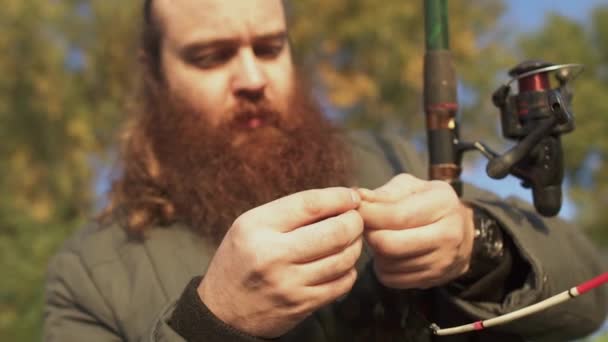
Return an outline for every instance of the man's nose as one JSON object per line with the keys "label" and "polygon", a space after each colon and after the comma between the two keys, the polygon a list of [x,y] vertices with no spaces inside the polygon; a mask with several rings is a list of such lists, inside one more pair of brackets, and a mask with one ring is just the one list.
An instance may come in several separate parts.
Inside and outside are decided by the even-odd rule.
{"label": "man's nose", "polygon": [[252,49],[245,49],[239,54],[238,61],[239,66],[233,83],[233,88],[236,95],[239,96],[253,97],[257,98],[262,97],[267,84],[267,79],[261,62],[255,55]]}

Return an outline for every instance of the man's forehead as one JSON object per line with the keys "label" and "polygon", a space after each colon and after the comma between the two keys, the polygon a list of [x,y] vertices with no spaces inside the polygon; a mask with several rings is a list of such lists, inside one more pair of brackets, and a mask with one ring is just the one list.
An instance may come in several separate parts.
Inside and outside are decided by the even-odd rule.
{"label": "man's forehead", "polygon": [[282,0],[155,0],[154,11],[155,15],[162,24],[164,32],[168,39],[180,44],[195,41],[240,37],[245,39],[260,35],[272,34],[286,30],[285,18]]}

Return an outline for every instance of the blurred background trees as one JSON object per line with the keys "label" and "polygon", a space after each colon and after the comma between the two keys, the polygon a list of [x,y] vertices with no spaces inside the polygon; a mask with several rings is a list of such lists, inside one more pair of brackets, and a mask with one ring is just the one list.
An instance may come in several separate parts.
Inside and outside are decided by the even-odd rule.
{"label": "blurred background trees", "polygon": [[[4,0],[0,16],[0,130],[0,272],[0,341],[39,340],[44,272],[48,259],[70,233],[90,220],[103,202],[119,128],[128,114],[127,105],[135,77],[140,2],[111,0]],[[506,76],[505,70],[524,58],[538,58],[554,62],[583,62],[587,70],[575,84],[575,112],[578,130],[564,139],[567,152],[568,180],[576,207],[575,221],[600,244],[608,247],[608,213],[602,209],[608,206],[608,103],[605,99],[608,94],[608,5],[595,8],[590,24],[585,25],[557,15],[550,15],[541,29],[515,38],[497,24],[506,9],[502,0],[464,0],[450,2],[451,45],[456,57],[463,108],[464,137],[498,142],[497,112],[491,105],[490,94]],[[296,55],[315,85],[315,92],[331,117],[353,128],[378,128],[397,125],[404,126],[411,137],[422,136],[424,130],[421,101],[422,63],[424,48],[422,2],[397,0],[299,0],[289,2]]]}

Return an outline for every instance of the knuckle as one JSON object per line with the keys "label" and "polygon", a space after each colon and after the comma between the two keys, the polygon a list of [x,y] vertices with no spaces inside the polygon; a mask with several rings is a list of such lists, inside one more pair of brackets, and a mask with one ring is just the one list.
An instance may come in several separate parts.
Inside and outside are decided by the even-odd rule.
{"label": "knuckle", "polygon": [[269,259],[262,254],[258,253],[251,253],[248,260],[252,260],[251,270],[251,274],[252,274],[254,278],[261,280],[266,280],[266,282],[272,282],[268,279],[271,267],[271,263]]}
{"label": "knuckle", "polygon": [[249,255],[246,255],[246,260],[251,260],[251,261],[245,282],[248,288],[259,288],[263,287],[276,288],[278,283],[273,279],[271,263],[269,259],[255,253],[249,253]]}
{"label": "knuckle", "polygon": [[416,179],[415,177],[409,174],[405,173],[401,173],[394,177],[391,181],[391,183],[393,183],[399,186],[404,187],[408,187],[417,180]]}
{"label": "knuckle", "polygon": [[375,253],[373,254],[378,254],[377,252],[378,248],[377,239],[376,235],[374,234],[365,233],[365,239],[367,243],[367,246]]}
{"label": "knuckle", "polygon": [[321,206],[319,205],[321,197],[320,193],[314,190],[310,190],[301,193],[301,207],[304,212],[309,216],[317,216],[321,214],[322,210]]}
{"label": "knuckle", "polygon": [[448,182],[439,180],[430,180],[429,183],[430,188],[436,191],[440,191],[441,192],[445,195],[454,193],[455,195],[455,192],[452,187]]}
{"label": "knuckle", "polygon": [[395,180],[402,183],[409,183],[415,180],[416,178],[410,174],[406,173],[402,173],[394,177],[394,181]]}
{"label": "knuckle", "polygon": [[250,238],[251,239],[250,235],[241,223],[234,223],[228,234],[227,239],[231,247],[234,251],[246,253],[252,251]]}
{"label": "knuckle", "polygon": [[363,251],[363,240],[360,238],[359,238],[356,243],[354,247],[352,249],[352,253],[353,257],[355,260],[355,262],[360,258]]}
{"label": "knuckle", "polygon": [[430,180],[428,184],[432,187],[431,188],[440,190],[444,191],[448,190],[447,189],[446,185],[448,185],[448,183],[444,181],[438,180]]}
{"label": "knuckle", "polygon": [[287,286],[286,282],[277,282],[274,288],[273,294],[272,296],[275,302],[279,304],[280,306],[290,308],[296,308],[301,306],[301,300],[298,292],[293,290],[290,286]]}
{"label": "knuckle", "polygon": [[432,181],[433,185],[433,189],[440,192],[442,197],[450,207],[454,206],[460,203],[460,200],[457,194],[453,188],[449,183],[443,181],[435,180]]}
{"label": "knuckle", "polygon": [[375,248],[375,254],[380,257],[383,258],[389,258],[391,255],[387,250],[385,246],[381,245],[381,246]]}
{"label": "knuckle", "polygon": [[422,289],[428,289],[432,287],[434,287],[440,283],[441,281],[439,280],[442,275],[438,274],[434,271],[431,271],[427,272],[416,281],[416,287]]}
{"label": "knuckle", "polygon": [[461,272],[457,275],[462,275],[466,273],[470,270],[470,263],[462,263],[464,264],[460,271]]}
{"label": "knuckle", "polygon": [[386,237],[383,237],[379,243],[378,246],[377,250],[378,254],[382,257],[389,258],[389,259],[395,255],[396,254],[396,250],[394,240],[390,239]]}
{"label": "knuckle", "polygon": [[454,229],[453,227],[448,227],[451,229],[445,229],[444,233],[441,236],[444,246],[449,246],[451,247],[458,246],[462,243],[463,237],[462,231],[458,229]]}
{"label": "knuckle", "polygon": [[250,260],[251,264],[252,273],[261,279],[267,279],[271,282],[270,276],[280,263],[282,257],[278,251],[284,250],[281,248],[264,248],[262,247],[269,244],[273,246],[278,244],[271,242],[269,238],[253,234],[248,234],[252,237],[240,243],[245,256],[244,260]]}
{"label": "knuckle", "polygon": [[454,259],[452,258],[445,258],[445,260],[441,260],[433,270],[433,271],[430,276],[432,278],[438,278],[450,271],[451,271],[454,265]]}
{"label": "knuckle", "polygon": [[459,261],[457,257],[453,257],[451,258],[447,258],[436,265],[436,266],[429,275],[430,280],[440,281],[442,280],[451,274],[458,272],[463,268]]}
{"label": "knuckle", "polygon": [[357,272],[358,271],[354,270],[353,271],[348,273],[344,278],[344,287],[338,291],[338,296],[339,296],[350,291],[353,287],[356,281],[357,277]]}
{"label": "knuckle", "polygon": [[374,252],[374,254],[379,255],[380,253],[380,247],[381,243],[379,242],[380,238],[378,233],[376,232],[373,234],[366,234],[366,240],[368,244]]}
{"label": "knuckle", "polygon": [[352,247],[345,251],[345,254],[342,261],[342,269],[346,270],[354,267],[360,256],[360,252],[361,248],[356,245]]}
{"label": "knuckle", "polygon": [[387,273],[387,265],[386,261],[381,258],[383,257],[378,257],[377,255],[374,259],[374,270],[377,275]]}
{"label": "knuckle", "polygon": [[352,268],[353,264],[352,260],[346,255],[339,255],[341,256],[337,258],[334,263],[335,263],[333,269],[338,272],[343,271],[345,271],[351,268]]}
{"label": "knuckle", "polygon": [[341,221],[343,226],[342,228],[343,238],[351,242],[363,233],[364,223],[360,215],[357,211],[352,210],[347,213],[339,217],[340,221]]}
{"label": "knuckle", "polygon": [[381,272],[377,272],[376,276],[380,282],[386,286],[390,287],[395,288],[399,287],[398,283],[394,277],[385,273]]}
{"label": "knuckle", "polygon": [[249,289],[258,289],[263,287],[267,287],[270,282],[268,281],[267,276],[265,272],[258,269],[254,266],[247,275],[244,281],[245,286]]}
{"label": "knuckle", "polygon": [[350,216],[352,221],[352,225],[355,229],[356,234],[358,235],[362,233],[364,226],[364,221],[362,217],[358,211],[353,210],[349,213],[351,214]]}
{"label": "knuckle", "polygon": [[448,278],[446,277],[450,274],[448,273],[441,273],[441,274],[431,277],[430,278],[428,282],[429,288],[439,286],[444,284]]}
{"label": "knuckle", "polygon": [[290,315],[291,316],[295,318],[295,320],[300,321],[310,314],[315,311],[319,308],[319,305],[315,302],[316,298],[309,298],[305,301],[302,301],[298,306],[294,308]]}
{"label": "knuckle", "polygon": [[470,264],[468,260],[463,258],[461,260],[460,258],[457,264],[456,263],[454,269],[457,274],[460,275],[461,275],[469,271],[470,269]]}
{"label": "knuckle", "polygon": [[353,288],[352,287],[356,281],[358,277],[358,271],[355,269],[353,269],[349,276],[348,281],[349,288]]}
{"label": "knuckle", "polygon": [[349,292],[353,287],[356,281],[357,277],[357,270],[350,270],[343,275],[340,279],[335,282],[327,293],[325,293],[320,301],[325,303],[330,302],[343,295]]}
{"label": "knuckle", "polygon": [[329,236],[336,245],[343,247],[348,242],[349,230],[349,224],[345,221],[343,217],[338,217],[332,220]]}
{"label": "knuckle", "polygon": [[410,221],[411,223],[412,218],[412,214],[411,210],[408,210],[408,208],[403,208],[403,206],[400,206],[401,210],[396,210],[392,216],[388,217],[387,216],[387,221],[390,225],[401,228],[401,227],[405,227],[408,225],[408,221]]}
{"label": "knuckle", "polygon": [[312,303],[306,302],[301,302],[297,305],[293,306],[291,310],[287,312],[287,317],[291,320],[297,322],[304,320],[304,319],[317,309],[310,304]]}
{"label": "knuckle", "polygon": [[230,230],[238,234],[242,232],[247,230],[248,223],[248,213],[245,213],[240,216],[236,218],[231,227]]}

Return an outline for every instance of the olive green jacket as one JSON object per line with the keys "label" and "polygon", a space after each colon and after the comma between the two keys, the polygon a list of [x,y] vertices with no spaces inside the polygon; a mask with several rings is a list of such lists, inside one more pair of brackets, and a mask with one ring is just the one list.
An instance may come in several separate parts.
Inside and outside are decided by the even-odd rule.
{"label": "olive green jacket", "polygon": [[[98,341],[184,341],[168,324],[177,300],[193,277],[203,274],[216,248],[187,228],[179,225],[166,228],[153,228],[143,241],[129,239],[120,225],[103,227],[90,226],[72,237],[50,262],[46,286],[46,302],[44,316],[44,340],[49,342]],[[590,333],[601,325],[608,309],[608,296],[605,287],[546,311],[504,326],[453,337],[431,337],[427,325],[413,301],[419,294],[409,291],[394,294],[395,301],[379,287],[368,265],[369,255],[366,251],[357,266],[360,270],[357,282],[349,295],[318,311],[279,341],[349,341],[353,340],[402,341],[516,341],[518,335],[534,340],[563,341]],[[565,290],[606,270],[592,246],[577,229],[558,219],[541,219],[529,206],[518,201],[503,201],[491,194],[466,186],[464,199],[473,205],[481,207],[497,219],[531,269],[522,286],[508,294],[502,302],[470,302],[439,288],[426,292],[430,319],[445,327],[493,317],[534,303]],[[405,171],[424,178],[425,168],[414,149],[396,136],[380,136],[358,133],[351,136],[358,182],[356,186],[375,188],[386,182],[396,173]],[[237,332],[219,322],[209,326],[215,341],[252,341],[256,339]],[[396,314],[385,306],[388,302],[399,307]]]}

